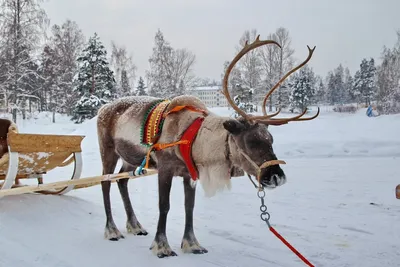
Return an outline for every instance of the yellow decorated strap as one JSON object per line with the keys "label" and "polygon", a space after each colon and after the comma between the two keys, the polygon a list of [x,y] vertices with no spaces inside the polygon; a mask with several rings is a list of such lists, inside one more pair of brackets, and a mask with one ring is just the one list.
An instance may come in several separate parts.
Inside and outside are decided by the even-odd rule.
{"label": "yellow decorated strap", "polygon": [[154,136],[156,136],[161,117],[163,112],[167,106],[171,102],[168,100],[166,100],[157,105],[156,107],[150,116],[149,121],[148,125],[147,123],[146,136],[147,140],[152,140]]}

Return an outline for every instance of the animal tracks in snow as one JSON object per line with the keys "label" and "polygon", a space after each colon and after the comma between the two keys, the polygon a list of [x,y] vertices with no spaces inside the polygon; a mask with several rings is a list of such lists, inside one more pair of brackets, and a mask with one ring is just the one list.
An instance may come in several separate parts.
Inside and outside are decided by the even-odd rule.
{"label": "animal tracks in snow", "polygon": [[353,227],[349,226],[340,226],[340,225],[338,226],[342,229],[351,231],[361,233],[372,235],[375,235],[371,232],[367,231]]}

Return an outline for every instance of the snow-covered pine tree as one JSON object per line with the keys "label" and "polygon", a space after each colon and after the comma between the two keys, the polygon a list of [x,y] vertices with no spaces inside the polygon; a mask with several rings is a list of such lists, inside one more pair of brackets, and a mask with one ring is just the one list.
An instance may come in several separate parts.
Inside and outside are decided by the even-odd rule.
{"label": "snow-covered pine tree", "polygon": [[375,80],[375,76],[376,70],[375,65],[373,57],[369,60],[364,58],[360,65],[360,70],[357,70],[354,79],[354,89],[357,99],[359,103],[363,103],[369,106],[375,94],[375,87],[376,89]]}
{"label": "snow-covered pine tree", "polygon": [[345,97],[345,103],[352,103],[355,101],[354,84],[354,80],[352,76],[351,75],[350,71],[346,66],[344,74],[344,86],[346,99]]}
{"label": "snow-covered pine tree", "polygon": [[74,90],[79,94],[80,98],[74,107],[72,120],[76,123],[82,123],[84,120],[93,118],[97,113],[98,109],[103,105],[109,102],[116,97],[115,86],[115,81],[113,71],[110,70],[108,61],[107,60],[107,52],[96,32],[92,38],[91,36],[86,46],[83,50],[81,56],[78,57],[78,71],[74,79]]}
{"label": "snow-covered pine tree", "polygon": [[326,90],[322,77],[318,76],[316,78],[316,89],[315,94],[313,98],[313,102],[316,104],[324,103],[324,102],[326,98]]}
{"label": "snow-covered pine tree", "polygon": [[344,84],[344,69],[341,63],[340,65],[335,69],[334,73],[334,79],[335,89],[337,92],[337,100],[338,104],[342,105],[345,103],[347,96],[346,97],[346,92]]}
{"label": "snow-covered pine tree", "polygon": [[143,79],[141,76],[139,77],[138,86],[137,85],[136,90],[135,95],[140,96],[147,95],[146,91],[144,90],[148,87],[146,87]]}
{"label": "snow-covered pine tree", "polygon": [[339,66],[332,71],[329,71],[326,80],[326,84],[327,88],[326,93],[328,103],[332,105],[341,104],[343,104],[346,100],[346,94],[344,82],[344,69],[342,65],[340,64]]}
{"label": "snow-covered pine tree", "polygon": [[302,111],[310,104],[313,97],[315,93],[315,81],[316,81],[314,73],[312,69],[306,65],[298,72],[294,74],[290,82],[289,81],[289,86],[291,89],[289,100],[290,102],[290,108],[292,111],[297,108]]}
{"label": "snow-covered pine tree", "polygon": [[[238,84],[235,91],[237,92],[233,99],[235,104],[242,110],[246,112],[247,113],[249,113],[257,111],[257,106],[253,103],[254,89]],[[234,116],[235,118],[239,117],[239,115],[235,110]]]}
{"label": "snow-covered pine tree", "polygon": [[337,95],[337,91],[335,91],[335,78],[333,72],[334,71],[329,71],[326,78],[326,99],[329,104],[332,105],[336,104],[338,102],[337,99],[338,99]]}

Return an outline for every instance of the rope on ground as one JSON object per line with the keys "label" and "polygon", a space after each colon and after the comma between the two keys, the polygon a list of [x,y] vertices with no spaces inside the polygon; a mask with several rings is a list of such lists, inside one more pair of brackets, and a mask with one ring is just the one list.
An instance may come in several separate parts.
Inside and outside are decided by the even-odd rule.
{"label": "rope on ground", "polygon": [[283,237],[272,227],[269,221],[270,217],[270,215],[267,210],[267,205],[266,207],[264,199],[265,197],[265,193],[264,188],[260,188],[257,194],[261,201],[260,212],[261,210],[261,216],[260,214],[261,220],[262,220],[266,223],[270,231],[280,240],[295,254],[307,265],[311,267],[316,267],[309,261],[298,251]]}

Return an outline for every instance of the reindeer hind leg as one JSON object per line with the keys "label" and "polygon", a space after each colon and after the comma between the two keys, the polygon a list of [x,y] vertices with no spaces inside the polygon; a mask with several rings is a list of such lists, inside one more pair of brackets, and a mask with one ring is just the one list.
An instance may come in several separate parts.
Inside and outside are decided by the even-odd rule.
{"label": "reindeer hind leg", "polygon": [[[101,157],[103,168],[103,175],[109,174],[113,174],[119,158],[118,154],[115,152],[112,138],[108,137],[107,136],[102,129],[99,129],[99,144]],[[107,240],[116,241],[124,237],[118,229],[115,223],[112,215],[110,195],[111,181],[102,181],[101,183],[102,189],[104,208],[106,216],[106,222],[104,236]]]}
{"label": "reindeer hind leg", "polygon": [[[129,195],[128,188],[128,184],[129,178],[125,179],[122,179],[118,181],[118,186],[121,197],[123,201],[124,207],[126,212],[127,220],[126,224],[127,232],[136,235],[142,235],[146,236],[148,233],[142,226],[138,220],[133,209]],[[120,173],[128,171],[133,171],[137,168],[134,166],[125,162],[124,162],[122,167],[121,168]],[[139,164],[136,164],[139,166],[140,162]]]}
{"label": "reindeer hind leg", "polygon": [[[117,241],[124,237],[120,232],[117,227],[115,223],[112,215],[111,206],[110,194],[111,182],[109,181],[102,181],[101,184],[102,185],[103,199],[106,216],[106,223],[104,237],[112,241]],[[118,156],[114,153],[106,155],[106,157],[110,161],[106,161],[105,167],[110,167],[105,169],[104,167],[103,174],[112,174],[118,161]]]}

